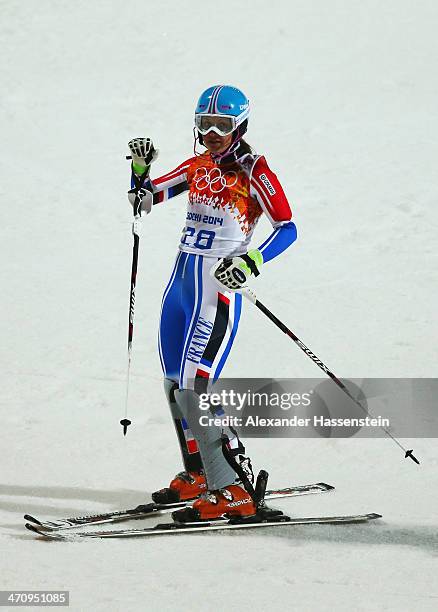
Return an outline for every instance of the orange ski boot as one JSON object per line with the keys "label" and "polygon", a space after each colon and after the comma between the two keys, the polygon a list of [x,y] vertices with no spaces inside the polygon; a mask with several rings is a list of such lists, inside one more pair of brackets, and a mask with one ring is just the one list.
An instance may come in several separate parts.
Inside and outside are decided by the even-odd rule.
{"label": "orange ski boot", "polygon": [[172,516],[175,521],[181,522],[206,521],[221,518],[225,514],[229,517],[247,517],[255,515],[257,511],[256,505],[250,495],[241,485],[234,484],[225,488],[207,493],[193,503],[192,507],[183,508],[172,513]]}
{"label": "orange ski boot", "polygon": [[196,499],[200,494],[205,492],[207,487],[204,472],[190,472],[184,471],[177,474],[168,487],[162,489],[153,493],[152,498],[155,503],[165,504],[169,504]]}

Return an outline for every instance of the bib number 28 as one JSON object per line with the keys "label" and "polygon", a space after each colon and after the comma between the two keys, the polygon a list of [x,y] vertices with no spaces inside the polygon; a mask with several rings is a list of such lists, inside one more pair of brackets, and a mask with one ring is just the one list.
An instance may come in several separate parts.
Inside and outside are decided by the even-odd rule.
{"label": "bib number 28", "polygon": [[200,229],[196,235],[196,229],[193,227],[186,227],[181,241],[182,244],[192,247],[206,250],[211,248],[215,237],[215,232],[207,230]]}

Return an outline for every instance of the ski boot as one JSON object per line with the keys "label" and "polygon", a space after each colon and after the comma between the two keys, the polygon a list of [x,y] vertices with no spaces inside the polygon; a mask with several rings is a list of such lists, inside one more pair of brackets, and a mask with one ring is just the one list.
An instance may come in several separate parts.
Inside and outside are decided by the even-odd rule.
{"label": "ski boot", "polygon": [[205,492],[207,487],[205,477],[202,471],[200,472],[190,472],[184,471],[177,474],[168,487],[152,493],[152,498],[155,503],[164,504],[170,504],[182,501],[189,501],[198,498],[200,494]]}
{"label": "ski boot", "polygon": [[237,484],[233,484],[223,489],[208,492],[195,501],[191,507],[183,508],[172,513],[173,519],[178,522],[189,522],[206,521],[221,518],[225,515],[228,517],[247,517],[256,514],[257,510],[255,503],[249,493],[245,490],[243,486]]}

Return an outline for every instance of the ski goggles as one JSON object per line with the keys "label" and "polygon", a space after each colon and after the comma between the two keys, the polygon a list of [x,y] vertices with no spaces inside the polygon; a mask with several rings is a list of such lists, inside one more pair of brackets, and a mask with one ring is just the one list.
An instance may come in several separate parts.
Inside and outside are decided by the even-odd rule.
{"label": "ski goggles", "polygon": [[237,128],[236,117],[225,115],[217,115],[199,114],[195,116],[195,123],[196,127],[201,134],[205,135],[212,131],[221,136],[226,136],[232,133]]}

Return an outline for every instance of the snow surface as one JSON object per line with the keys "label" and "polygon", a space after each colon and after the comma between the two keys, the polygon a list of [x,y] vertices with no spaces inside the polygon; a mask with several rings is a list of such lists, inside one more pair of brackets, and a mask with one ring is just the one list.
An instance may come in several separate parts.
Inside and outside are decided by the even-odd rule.
{"label": "snow surface", "polygon": [[[237,3],[149,1],[1,1],[1,221],[2,266],[1,369],[0,589],[69,589],[74,611],[335,610],[437,610],[437,456],[435,439],[403,440],[421,459],[421,468],[406,460],[390,440],[251,440],[249,446],[255,465],[271,472],[271,486],[324,480],[337,486],[336,493],[278,503],[296,516],[377,511],[384,515],[382,522],[359,526],[309,526],[249,533],[183,535],[150,540],[47,543],[23,531],[23,513],[54,517],[122,507],[143,502],[180,467],[177,446],[162,392],[156,337],[161,295],[170,272],[184,218],[185,198],[172,201],[147,219],[140,252],[130,410],[133,425],[124,439],[118,422],[124,413],[127,315],[131,253],[130,213],[125,194],[129,173],[126,142],[133,136],[150,135],[162,152],[153,173],[164,173],[192,153],[192,113],[198,93],[211,83],[228,82],[241,86],[253,102],[248,141],[269,158],[294,206],[300,240],[257,279],[257,294],[341,377],[437,377],[437,253],[438,193],[437,4],[431,0],[241,1]],[[239,336],[224,374],[231,376],[317,376],[315,365],[247,303]],[[263,220],[256,231],[255,246],[269,233],[269,224]]]}

